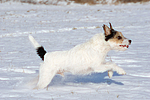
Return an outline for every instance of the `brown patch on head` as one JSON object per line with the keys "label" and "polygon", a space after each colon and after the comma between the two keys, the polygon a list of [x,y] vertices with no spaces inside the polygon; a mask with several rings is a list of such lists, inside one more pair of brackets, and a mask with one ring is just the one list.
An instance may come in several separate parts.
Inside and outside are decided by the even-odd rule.
{"label": "brown patch on head", "polygon": [[114,42],[118,44],[122,44],[122,43],[125,38],[122,34],[121,32],[116,31],[116,34],[113,36],[114,37],[109,40],[110,41]]}
{"label": "brown patch on head", "polygon": [[109,39],[109,43],[112,49],[115,50],[119,50],[123,51],[127,49],[128,48],[129,48],[130,43],[131,45],[131,40],[129,40],[122,35],[122,33],[117,31],[113,38],[111,38]]}
{"label": "brown patch on head", "polygon": [[131,43],[133,41],[126,39],[128,38],[125,38],[121,32],[114,30],[111,24],[112,23],[108,23],[110,24],[110,29],[107,25],[103,25],[103,28],[105,37],[105,41],[108,42],[109,42],[109,44],[111,48],[111,49],[115,50],[119,50],[123,51],[127,49]]}
{"label": "brown patch on head", "polygon": [[[110,29],[107,25],[103,25],[103,28],[105,37],[105,41],[109,41],[113,43],[113,45],[114,43],[113,48],[119,47],[123,48],[121,47],[125,48],[123,47],[128,48],[131,43],[131,40],[126,39],[122,34],[121,32],[114,30],[111,24],[112,23],[108,23],[110,24]],[[117,45],[119,46],[116,46]]]}
{"label": "brown patch on head", "polygon": [[110,24],[110,29],[107,25],[103,25],[103,28],[105,36],[105,41],[108,41],[110,39],[114,38],[114,37],[117,33],[119,31],[114,30],[111,24],[112,23],[108,23]]}

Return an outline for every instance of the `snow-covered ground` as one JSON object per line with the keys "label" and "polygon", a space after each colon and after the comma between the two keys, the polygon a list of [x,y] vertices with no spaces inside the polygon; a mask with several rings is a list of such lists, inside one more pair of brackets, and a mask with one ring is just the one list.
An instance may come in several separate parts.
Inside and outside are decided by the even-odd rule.
{"label": "snow-covered ground", "polygon": [[[8,2],[6,3],[1,3],[0,6],[0,99],[2,100],[6,99],[7,100],[150,100],[150,31],[150,4],[107,5],[96,5],[92,6],[82,5],[77,5],[77,4],[65,6],[39,5],[33,5]],[[66,50],[70,49],[76,45],[84,42],[91,38],[94,34],[99,33],[103,33],[102,27],[103,23],[108,25],[108,22],[111,22],[116,30],[120,31],[128,38],[133,40],[132,44],[128,50],[123,52],[119,52],[111,51],[108,55],[107,60],[111,60],[115,62],[127,72],[127,75],[119,76],[116,72],[110,80],[108,77],[107,72],[103,73],[94,73],[90,75],[81,76],[68,73],[65,74],[65,77],[61,77],[60,75],[56,75],[47,90],[35,90],[31,89],[35,86],[31,85],[35,79],[38,75],[38,71],[41,60],[37,55],[29,40],[27,35],[32,34],[39,43],[43,45],[47,51]]]}

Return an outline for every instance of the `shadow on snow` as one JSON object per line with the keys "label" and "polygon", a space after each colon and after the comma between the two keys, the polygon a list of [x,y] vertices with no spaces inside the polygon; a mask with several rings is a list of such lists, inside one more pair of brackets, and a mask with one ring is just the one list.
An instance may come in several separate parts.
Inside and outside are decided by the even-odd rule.
{"label": "shadow on snow", "polygon": [[[96,84],[103,83],[107,83],[108,85],[115,84],[120,85],[124,85],[123,83],[119,82],[116,81],[109,78],[104,78],[109,75],[108,74],[107,72],[104,73],[95,73],[88,75],[79,75],[65,74],[65,76],[63,77],[59,75],[57,75],[55,76],[50,84],[50,86],[61,85],[63,84],[66,85],[69,83],[74,83],[79,84],[83,83],[81,84],[96,83]],[[118,75],[115,71],[113,77],[116,76],[121,76],[119,75]]]}

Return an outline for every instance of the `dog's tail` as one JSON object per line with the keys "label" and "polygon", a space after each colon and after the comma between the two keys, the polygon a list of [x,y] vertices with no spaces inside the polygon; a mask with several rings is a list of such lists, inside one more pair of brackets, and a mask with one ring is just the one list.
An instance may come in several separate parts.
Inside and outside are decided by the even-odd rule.
{"label": "dog's tail", "polygon": [[46,52],[43,46],[42,46],[30,35],[29,34],[29,39],[33,45],[37,52],[37,53],[44,62],[44,56],[46,53]]}

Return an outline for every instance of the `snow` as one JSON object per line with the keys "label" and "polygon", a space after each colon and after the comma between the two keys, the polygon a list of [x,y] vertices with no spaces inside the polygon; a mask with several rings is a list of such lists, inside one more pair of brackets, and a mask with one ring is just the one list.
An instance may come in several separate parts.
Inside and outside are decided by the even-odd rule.
{"label": "snow", "polygon": [[[149,64],[150,47],[149,43],[150,39],[149,32],[150,34],[149,26],[150,28],[150,4],[132,4],[110,5],[95,5],[91,6],[85,5],[78,5],[74,4],[66,6],[42,5],[36,5],[19,3],[7,2],[0,4],[0,63],[0,99],[2,100],[6,99],[7,100],[119,100],[150,100],[150,71]],[[103,32],[102,27],[103,23],[108,25],[108,22],[111,22],[114,28],[119,31],[123,33],[125,37],[133,40],[132,44],[127,51],[121,52],[117,52],[113,51],[109,52],[107,59],[108,61],[112,61],[116,63],[125,70],[128,74],[121,76],[116,73],[114,75],[110,80],[108,77],[107,72],[103,73],[94,73],[90,75],[81,76],[79,75],[73,75],[69,73],[65,73],[65,77],[61,77],[60,75],[56,75],[53,80],[48,89],[40,90],[33,90],[33,88],[37,79],[39,66],[42,61],[36,54],[36,53],[28,38],[29,33],[30,34],[35,37],[38,42],[44,46],[47,51],[66,50],[70,49],[76,45],[84,42],[91,38],[94,34]]]}

